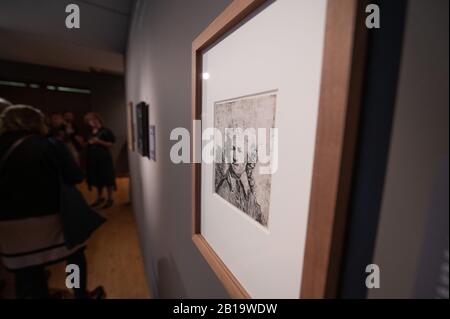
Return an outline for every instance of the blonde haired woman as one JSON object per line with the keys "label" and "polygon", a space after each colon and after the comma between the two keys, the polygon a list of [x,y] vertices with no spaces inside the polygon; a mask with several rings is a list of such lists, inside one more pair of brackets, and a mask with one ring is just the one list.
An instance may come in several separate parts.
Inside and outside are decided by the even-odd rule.
{"label": "blonde haired woman", "polygon": [[88,298],[86,283],[87,272],[84,251],[84,237],[80,239],[80,243],[72,247],[67,244],[67,234],[63,225],[60,190],[63,185],[74,185],[82,180],[82,175],[63,144],[59,145],[47,139],[47,129],[44,116],[39,110],[29,106],[18,105],[6,108],[0,116],[0,252],[4,266],[16,275],[16,294],[18,298],[45,298],[49,297],[45,267],[50,264],[65,260],[69,263],[78,265],[80,269],[80,287],[74,290],[76,298]]}

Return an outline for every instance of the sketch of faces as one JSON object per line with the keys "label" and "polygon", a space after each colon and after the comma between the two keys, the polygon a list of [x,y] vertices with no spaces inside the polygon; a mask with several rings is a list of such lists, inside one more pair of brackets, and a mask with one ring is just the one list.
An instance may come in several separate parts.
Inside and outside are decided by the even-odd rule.
{"label": "sketch of faces", "polygon": [[245,172],[247,161],[244,160],[244,162],[240,161],[239,160],[237,156],[237,152],[242,152],[242,151],[241,147],[233,146],[233,163],[231,164],[231,168],[236,176],[240,178],[243,173]]}
{"label": "sketch of faces", "polygon": [[218,147],[219,154],[216,159],[221,157],[222,161],[216,161],[214,166],[215,174],[215,193],[262,225],[267,227],[269,215],[271,183],[271,176],[259,174],[258,170],[257,149],[256,142],[247,139],[244,133],[247,129],[274,128],[276,101],[276,94],[256,95],[239,99],[216,103],[214,110],[214,126],[225,138],[223,150]]}

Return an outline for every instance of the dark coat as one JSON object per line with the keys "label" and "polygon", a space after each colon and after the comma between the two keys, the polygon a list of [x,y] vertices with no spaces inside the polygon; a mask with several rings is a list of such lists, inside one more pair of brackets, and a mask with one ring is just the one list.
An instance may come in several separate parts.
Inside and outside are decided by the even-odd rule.
{"label": "dark coat", "polygon": [[[97,144],[92,145],[88,145],[87,152],[87,182],[89,187],[95,187],[99,188],[108,187],[116,187],[115,178],[115,174],[111,150],[104,146]],[[95,137],[103,141],[113,143],[115,142],[115,137],[111,130],[103,127],[95,134],[91,134],[88,138],[93,138]]]}
{"label": "dark coat", "polygon": [[[67,248],[60,213],[60,191],[61,179],[68,184],[74,184],[82,181],[82,175],[64,144],[58,141],[39,136],[33,135],[16,148],[0,170],[0,254],[6,267],[12,270],[33,266],[46,264],[66,258],[82,246]],[[17,140],[28,134],[24,132],[17,132],[0,135],[0,159]]]}
{"label": "dark coat", "polygon": [[[35,135],[27,140],[13,152],[0,173],[0,220],[17,219],[35,217],[52,214],[59,212],[59,170],[65,182],[73,185],[82,181],[82,175],[81,171],[72,159],[70,154],[63,143],[55,140],[51,141],[45,137]],[[28,133],[16,132],[0,135],[0,159],[14,142]]]}

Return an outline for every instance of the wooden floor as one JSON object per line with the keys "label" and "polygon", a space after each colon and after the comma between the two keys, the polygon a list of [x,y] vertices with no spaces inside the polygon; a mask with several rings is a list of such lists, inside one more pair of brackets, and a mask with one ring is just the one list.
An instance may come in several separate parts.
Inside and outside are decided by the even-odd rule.
{"label": "wooden floor", "polygon": [[[88,288],[92,289],[99,285],[104,286],[108,298],[119,299],[126,298],[141,299],[150,297],[146,281],[137,231],[128,194],[128,178],[121,178],[117,180],[118,190],[115,194],[115,204],[112,208],[100,212],[107,218],[107,222],[95,233],[89,241],[86,252],[88,264]],[[49,282],[51,288],[65,289],[65,264],[60,264],[49,267],[51,275]],[[81,190],[89,202],[94,202],[95,193],[89,193],[86,186],[82,186]],[[8,287],[4,290],[11,290],[11,280],[8,280]],[[11,292],[5,294],[10,296]]]}

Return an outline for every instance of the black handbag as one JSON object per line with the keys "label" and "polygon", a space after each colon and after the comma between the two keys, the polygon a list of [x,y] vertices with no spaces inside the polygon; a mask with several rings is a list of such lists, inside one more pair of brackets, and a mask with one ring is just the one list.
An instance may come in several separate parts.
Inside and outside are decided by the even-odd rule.
{"label": "black handbag", "polygon": [[70,249],[86,242],[95,230],[99,228],[106,220],[106,219],[93,210],[86,202],[83,196],[76,187],[64,183],[60,177],[60,212],[66,246]]}
{"label": "black handbag", "polygon": [[73,185],[64,181],[63,166],[68,170],[76,165],[63,142],[59,144],[56,140],[50,139],[49,141],[54,145],[56,154],[59,158],[60,165],[58,165],[59,185],[59,203],[60,213],[66,247],[70,249],[82,244],[86,242],[95,230],[99,228],[106,220],[89,206],[80,191]]}

